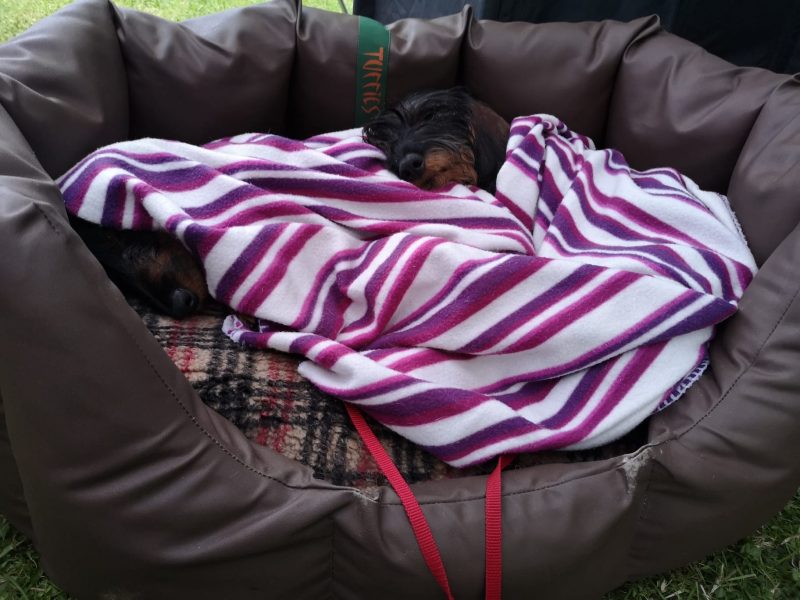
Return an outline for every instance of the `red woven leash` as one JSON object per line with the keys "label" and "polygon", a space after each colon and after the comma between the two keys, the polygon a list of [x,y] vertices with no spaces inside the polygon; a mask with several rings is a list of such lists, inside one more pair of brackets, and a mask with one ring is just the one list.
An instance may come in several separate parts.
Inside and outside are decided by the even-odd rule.
{"label": "red woven leash", "polygon": [[352,404],[345,402],[350,418],[369,451],[401,500],[424,559],[429,569],[449,600],[453,600],[452,594],[438,547],[422,510],[409,486],[369,426],[361,412]]}
{"label": "red woven leash", "polygon": [[[414,534],[427,566],[448,600],[454,600],[438,547],[422,510],[409,486],[369,426],[360,410],[351,404],[345,402],[348,413],[356,429],[369,451],[399,497],[408,517]],[[502,470],[511,463],[513,457],[501,456],[496,467],[487,480],[486,491],[486,600],[500,600],[502,584],[502,539],[501,478]]]}
{"label": "red woven leash", "polygon": [[500,600],[502,593],[502,471],[514,461],[514,456],[501,455],[494,470],[487,479],[485,498],[485,577],[486,585],[485,596],[486,600]]}

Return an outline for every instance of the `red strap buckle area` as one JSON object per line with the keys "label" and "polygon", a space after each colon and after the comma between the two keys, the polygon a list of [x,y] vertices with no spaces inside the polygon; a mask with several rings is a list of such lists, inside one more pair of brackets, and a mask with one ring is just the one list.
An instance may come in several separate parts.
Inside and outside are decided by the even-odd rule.
{"label": "red strap buckle area", "polygon": [[[419,504],[413,493],[388,454],[369,426],[361,411],[350,403],[345,402],[348,413],[356,429],[369,451],[399,497],[407,515],[425,563],[448,600],[454,600],[439,550],[429,525]],[[486,585],[485,596],[487,600],[500,600],[502,588],[502,493],[501,483],[502,470],[514,460],[512,456],[501,456],[496,467],[487,480],[486,491],[486,561]]]}

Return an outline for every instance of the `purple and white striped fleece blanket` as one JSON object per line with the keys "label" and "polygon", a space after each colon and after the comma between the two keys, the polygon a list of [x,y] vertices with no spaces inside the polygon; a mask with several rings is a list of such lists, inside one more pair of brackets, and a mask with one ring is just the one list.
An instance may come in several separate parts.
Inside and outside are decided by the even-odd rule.
{"label": "purple and white striped fleece blanket", "polygon": [[235,316],[227,317],[223,329],[237,342],[305,355],[300,372],[323,390],[355,404],[381,422],[455,466],[471,465],[503,453],[598,446],[622,435],[681,392],[702,372],[713,326],[732,314],[757,268],[724,197],[701,189],[671,168],[633,171],[617,151],[594,149],[591,140],[573,132],[553,116],[537,115],[514,120],[495,195],[459,184],[440,192],[421,191],[384,170],[380,151],[362,142],[358,129],[296,141],[265,134],[244,134],[198,147],[171,141],[147,139],[115,144],[96,151],[59,179],[68,211],[87,220],[116,228],[166,229],[202,259],[211,295],[236,310],[260,318],[257,332],[249,329]]}

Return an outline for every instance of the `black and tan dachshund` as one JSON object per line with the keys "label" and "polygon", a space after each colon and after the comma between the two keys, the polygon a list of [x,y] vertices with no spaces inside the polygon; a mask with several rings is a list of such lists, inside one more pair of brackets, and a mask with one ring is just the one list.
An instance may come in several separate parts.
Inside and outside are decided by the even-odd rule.
{"label": "black and tan dachshund", "polygon": [[[400,177],[424,189],[437,189],[452,183],[474,184],[493,193],[497,173],[504,159],[510,126],[488,106],[472,97],[462,87],[444,90],[412,94],[390,109],[383,112],[364,128],[364,140],[380,149],[386,156],[387,167]],[[196,313],[209,298],[203,271],[199,263],[181,243],[163,232],[121,231],[107,229],[73,217],[72,225],[115,283],[124,291],[136,293],[151,303],[158,311],[177,318],[184,318]]]}
{"label": "black and tan dachshund", "polygon": [[204,274],[200,264],[182,244],[165,232],[149,231],[121,231],[103,227],[71,216],[70,223],[103,267],[111,280],[124,292],[137,294],[150,303],[158,311],[176,318],[184,318],[198,312],[209,298]]}
{"label": "black and tan dachshund", "polygon": [[495,190],[497,173],[505,158],[505,151],[509,133],[509,124],[486,104],[474,98],[462,87],[414,93],[381,114],[365,126],[363,136],[365,141],[377,147],[386,155],[386,167],[404,180],[426,190],[441,188],[450,183],[460,183],[477,186],[491,192]]}

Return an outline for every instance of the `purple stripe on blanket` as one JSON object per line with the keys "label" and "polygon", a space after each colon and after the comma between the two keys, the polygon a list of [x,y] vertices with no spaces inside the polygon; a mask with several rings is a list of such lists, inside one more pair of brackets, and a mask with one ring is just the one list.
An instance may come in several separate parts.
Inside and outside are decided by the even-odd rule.
{"label": "purple stripe on blanket", "polygon": [[[562,376],[587,367],[614,356],[638,340],[646,345],[661,340],[664,336],[648,337],[647,332],[651,330],[690,305],[696,300],[696,295],[691,292],[687,292],[659,309],[649,314],[648,317],[637,322],[624,331],[610,339],[606,339],[587,350],[583,347],[576,347],[574,358],[551,367],[521,370],[510,377],[498,378],[489,385],[482,387],[478,391],[488,395],[500,393],[514,385],[531,380],[544,380]],[[680,323],[675,329],[684,333],[698,328],[683,327]],[[694,325],[699,324],[695,320]]]}
{"label": "purple stripe on blanket", "polygon": [[[236,208],[235,217],[229,217],[225,222],[226,227],[249,224],[257,219],[242,219],[243,211],[241,205],[246,202],[265,197],[265,191],[257,187],[241,184],[234,188],[221,194],[212,201],[198,206],[191,206],[183,208],[186,214],[199,221],[217,219],[225,212]],[[266,206],[259,202],[253,209],[259,211],[259,220],[273,216],[280,216],[280,211],[275,215],[271,214],[275,208],[272,203]]]}
{"label": "purple stripe on blanket", "polygon": [[[223,229],[205,227],[191,221],[185,228],[183,238],[184,244],[191,250],[194,255],[202,260],[206,258],[219,241],[225,234],[225,230]],[[174,229],[166,228],[174,232]]]}
{"label": "purple stripe on blanket", "polygon": [[[544,290],[530,301],[507,316],[491,327],[481,332],[469,343],[461,347],[456,351],[471,354],[479,354],[484,353],[526,325],[525,319],[533,315],[539,315],[550,310],[558,303],[584,286],[589,284],[603,272],[601,270],[587,265],[581,265],[578,269],[549,289]],[[555,331],[545,331],[538,327],[536,331],[541,331],[542,336],[547,337]],[[582,297],[580,301],[584,310],[590,308],[585,303],[586,297]],[[577,321],[578,315],[573,313],[570,318]],[[551,322],[560,319],[557,315],[552,317]],[[562,310],[570,311],[573,307],[569,306]]]}
{"label": "purple stripe on blanket", "polygon": [[[395,394],[399,391],[419,383],[419,381],[405,375],[399,374],[394,374],[364,385],[351,385],[345,388],[319,383],[318,387],[322,390],[330,394],[355,403],[362,401],[389,394]],[[374,409],[369,409],[368,412],[372,411]],[[366,406],[361,406],[367,410]]]}
{"label": "purple stripe on blanket", "polygon": [[[578,384],[567,397],[556,413],[541,422],[543,427],[554,430],[564,429],[586,405],[606,380],[618,361],[618,360],[608,360],[587,370],[580,379]],[[612,406],[608,406],[609,411]]]}
{"label": "purple stripe on blanket", "polygon": [[[514,392],[508,393],[498,393],[493,396],[504,403],[512,409],[517,410],[535,405],[545,400],[553,390],[554,387],[559,384],[560,379],[555,378],[553,379],[527,382]],[[519,386],[512,386],[515,388]]]}
{"label": "purple stripe on blanket", "polygon": [[[82,160],[60,179],[62,185],[61,190],[65,203],[70,210],[77,209],[85,198],[91,181],[98,175],[100,171],[108,168],[109,163],[107,161],[116,159],[122,164],[127,164],[126,157],[146,164],[161,165],[173,162],[184,162],[184,158],[166,152],[162,153],[132,153],[110,148],[90,154]],[[78,172],[78,176],[69,185],[65,185],[68,175]]]}
{"label": "purple stripe on blanket", "polygon": [[426,368],[435,365],[448,363],[452,364],[461,361],[468,361],[471,357],[464,355],[442,351],[437,349],[420,348],[412,356],[408,356],[391,362],[387,362],[387,366],[400,372],[408,373]]}
{"label": "purple stripe on blanket", "polygon": [[[559,211],[552,222],[553,227],[559,232],[559,236],[549,235],[544,243],[557,250],[561,256],[592,257],[599,258],[624,256],[645,266],[656,274],[676,281],[687,286],[692,286],[692,282],[704,291],[711,293],[711,284],[708,278],[693,272],[690,264],[669,245],[642,239],[637,246],[624,245],[612,243],[620,238],[609,239],[609,243],[599,246],[596,241],[590,240],[580,228],[569,211]],[[562,238],[568,246],[562,243]]]}
{"label": "purple stripe on blanket", "polygon": [[[348,343],[354,348],[362,348],[368,346],[385,326],[396,311],[405,294],[410,287],[417,273],[415,267],[425,262],[432,252],[443,241],[434,238],[428,239],[421,244],[417,244],[418,240],[413,237],[408,237],[401,242],[384,263],[376,269],[364,291],[367,297],[375,298],[382,294],[384,288],[388,283],[390,287],[385,304],[378,311],[375,304],[369,304],[362,317],[341,329],[340,335],[348,337]],[[389,275],[403,255],[412,254],[407,260],[403,268],[398,270],[398,275],[390,279]],[[369,327],[369,331],[358,336],[348,335],[354,332]],[[409,253],[410,246],[418,246]]]}
{"label": "purple stripe on blanket", "polygon": [[[355,261],[359,261],[363,256],[368,265],[379,253],[382,247],[378,244],[365,244],[353,249],[348,248],[334,253],[317,272],[309,292],[304,299],[301,310],[292,324],[293,329],[306,330],[318,307],[322,315],[320,324],[314,329],[322,335],[335,337],[341,329],[345,311],[352,301],[346,294],[346,289],[358,273],[353,269],[345,270],[341,266]],[[323,293],[323,286],[329,282],[327,293]]]}
{"label": "purple stripe on blanket", "polygon": [[[587,418],[583,420],[579,426],[565,430],[571,437],[568,443],[572,444],[587,438],[590,434],[628,394],[633,386],[637,383],[642,373],[646,371],[662,352],[663,346],[659,344],[652,344],[635,350],[633,357],[624,368],[621,374],[616,377],[613,384],[603,396],[602,400]],[[564,445],[565,440],[558,440],[559,445]]]}
{"label": "purple stripe on blanket", "polygon": [[[397,346],[411,347],[424,345],[432,339],[439,336],[472,316],[502,295],[533,275],[546,265],[548,261],[534,260],[514,256],[493,267],[478,279],[468,285],[442,307],[424,306],[408,319],[418,318],[426,312],[431,311],[424,321],[412,327],[398,331],[396,326],[393,333],[381,337],[371,344],[370,348]],[[465,279],[469,279],[471,274],[469,270],[460,270],[458,279],[450,281],[447,289],[451,290]],[[440,302],[453,293],[443,291],[434,298]],[[461,348],[453,351],[463,353],[474,353],[469,350]],[[484,266],[479,264],[477,268]]]}
{"label": "purple stripe on blanket", "polygon": [[[544,427],[518,416],[496,421],[482,430],[460,438],[458,442],[438,445],[423,445],[426,450],[439,457],[446,462],[453,464],[460,464],[463,459],[474,453],[480,452],[484,448],[497,444],[505,442],[509,450],[498,452],[503,454],[518,453],[514,441],[539,432]],[[542,451],[550,448],[551,438],[545,438],[539,442],[529,443],[524,443],[520,450],[525,452]]]}
{"label": "purple stripe on blanket", "polygon": [[194,190],[206,184],[216,176],[215,170],[202,164],[198,164],[176,167],[170,170],[152,170],[117,157],[110,156],[101,158],[93,163],[93,168],[98,171],[119,169],[139,180],[146,181],[151,189],[157,189],[163,193],[176,193]]}
{"label": "purple stripe on blanket", "polygon": [[129,181],[135,181],[135,179],[127,175],[118,175],[113,177],[109,183],[102,214],[100,218],[100,224],[104,226],[117,229],[121,227],[122,219],[124,212],[126,199],[128,194],[127,185]]}
{"label": "purple stripe on blanket", "polygon": [[231,304],[234,293],[238,290],[254,268],[263,258],[277,240],[282,232],[287,228],[289,224],[277,224],[262,229],[226,269],[215,290],[210,290],[218,300],[226,304]]}
{"label": "purple stripe on blanket", "polygon": [[440,287],[437,291],[431,293],[426,302],[421,304],[418,308],[386,330],[386,335],[401,331],[423,317],[438,306],[449,296],[453,294],[455,290],[471,272],[491,263],[496,263],[501,265],[505,262],[515,258],[504,255],[493,255],[480,259],[466,260],[457,265],[449,274],[448,279],[437,282]]}
{"label": "purple stripe on blanket", "polygon": [[268,265],[263,274],[257,278],[248,291],[238,303],[241,311],[247,314],[256,314],[262,303],[269,300],[270,295],[285,275],[287,267],[313,237],[320,232],[321,226],[302,225],[299,232],[295,233],[280,249],[273,260]]}
{"label": "purple stripe on blanket", "polygon": [[[616,273],[610,278],[596,287],[592,291],[582,296],[580,300],[571,303],[563,308],[558,312],[548,317],[538,326],[502,351],[504,353],[511,353],[520,352],[537,346],[545,342],[565,328],[577,324],[584,326],[581,322],[596,309],[614,301],[615,297],[632,285],[640,280],[639,276],[628,273]],[[603,344],[600,348],[606,349],[609,345]]]}
{"label": "purple stripe on blanket", "polygon": [[416,393],[410,393],[393,402],[376,405],[360,405],[372,417],[390,427],[394,425],[406,427],[411,427],[440,421],[457,416],[465,412],[482,406],[488,400],[483,395],[467,390],[450,387],[440,387]]}
{"label": "purple stripe on blanket", "polygon": [[[691,247],[705,249],[705,244],[700,240],[687,234],[685,229],[680,229],[674,226],[641,208],[632,200],[604,194],[597,185],[598,175],[593,165],[588,162],[584,164],[587,177],[579,179],[581,194],[581,206],[588,210],[593,210],[593,205],[597,204],[607,210],[616,212],[646,231],[650,232],[647,238],[662,242],[668,241],[679,242]],[[613,221],[607,216],[595,211],[595,218],[609,227],[610,231],[614,232]],[[687,207],[690,213],[686,218],[691,218],[692,214],[698,207],[691,205]],[[627,239],[631,239],[631,231],[625,231]]]}
{"label": "purple stripe on blanket", "polygon": [[[616,405],[618,400],[635,382],[637,378],[635,371],[646,367],[654,361],[659,352],[660,348],[649,348],[640,352],[641,358],[622,373],[614,386],[605,395],[610,401],[602,404],[576,427],[564,427],[587,402],[587,395],[575,394],[571,395],[566,405],[558,415],[535,425],[524,419],[507,419],[462,439],[457,443],[426,448],[431,452],[454,464],[459,464],[463,458],[479,451],[486,446],[511,442],[512,448],[514,440],[519,440],[513,452],[535,452],[566,447],[586,439]],[[524,440],[524,436],[539,432],[544,429],[551,430],[554,434],[527,444]],[[602,375],[592,375],[583,391],[592,391],[598,389],[595,380]],[[609,368],[602,367],[607,372]]]}

